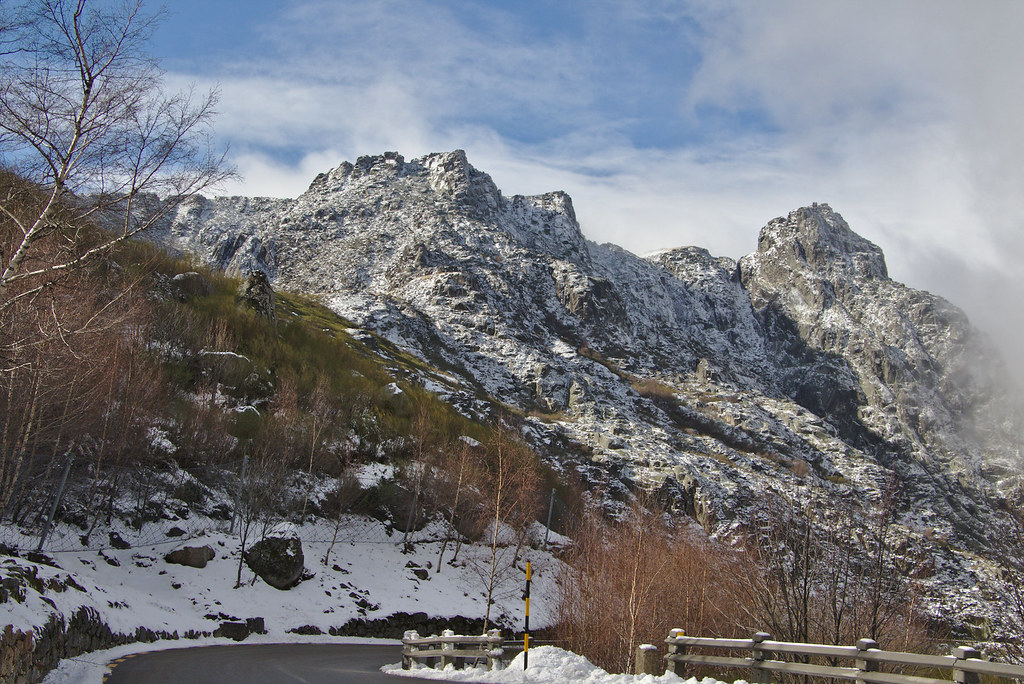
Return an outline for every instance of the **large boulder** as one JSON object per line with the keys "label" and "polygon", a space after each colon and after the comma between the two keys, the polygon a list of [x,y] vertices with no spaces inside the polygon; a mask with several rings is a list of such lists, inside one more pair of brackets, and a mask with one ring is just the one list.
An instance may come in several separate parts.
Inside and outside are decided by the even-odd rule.
{"label": "large boulder", "polygon": [[240,300],[247,306],[251,308],[264,317],[272,321],[276,321],[274,293],[266,274],[262,271],[256,270],[251,272],[242,284],[239,293]]}
{"label": "large boulder", "polygon": [[171,281],[171,290],[174,296],[182,302],[194,297],[208,296],[212,293],[213,289],[211,281],[205,276],[195,271],[191,271],[175,275]]}
{"label": "large boulder", "polygon": [[271,586],[283,590],[288,589],[297,583],[302,574],[304,566],[304,558],[300,539],[293,525],[285,522],[277,526],[260,541],[252,545],[244,554],[245,562],[252,571]]}
{"label": "large boulder", "polygon": [[174,550],[164,556],[164,560],[168,563],[188,566],[198,568],[204,568],[209,560],[212,560],[215,556],[214,550],[208,545],[202,546],[185,546]]}

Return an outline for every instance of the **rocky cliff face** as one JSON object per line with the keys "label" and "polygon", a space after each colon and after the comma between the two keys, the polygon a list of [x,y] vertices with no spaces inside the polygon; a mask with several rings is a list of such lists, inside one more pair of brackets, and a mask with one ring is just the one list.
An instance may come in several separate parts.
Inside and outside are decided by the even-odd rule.
{"label": "rocky cliff face", "polygon": [[577,469],[608,492],[636,484],[663,488],[708,530],[725,535],[768,495],[800,505],[854,501],[866,515],[898,484],[900,548],[930,557],[930,576],[919,581],[933,612],[998,623],[998,604],[979,595],[978,585],[997,597],[1003,572],[992,532],[1007,522],[1000,508],[1020,498],[1022,411],[1003,378],[998,354],[949,302],[889,280],[881,249],[859,236],[827,205],[806,206],[763,227],[756,252],[735,262],[689,246],[644,258],[584,239],[568,195],[558,192],[532,197],[506,197],[458,151],[407,161],[395,153],[363,158],[316,177],[307,192],[295,200],[196,199],[164,226],[159,238],[232,271],[263,270],[280,287],[318,295],[354,323],[382,334],[443,371],[422,381],[467,413],[487,416],[480,391],[529,413],[528,436],[556,467]]}

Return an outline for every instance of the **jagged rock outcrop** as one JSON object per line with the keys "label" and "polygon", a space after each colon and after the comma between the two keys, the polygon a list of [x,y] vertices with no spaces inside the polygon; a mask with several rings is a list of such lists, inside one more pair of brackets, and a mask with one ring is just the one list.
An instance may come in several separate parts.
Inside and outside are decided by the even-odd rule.
{"label": "jagged rock outcrop", "polygon": [[264,271],[260,270],[252,270],[242,283],[239,293],[239,298],[244,305],[249,307],[265,318],[276,322],[275,301],[274,292]]}
{"label": "jagged rock outcrop", "polygon": [[834,359],[824,367],[802,365],[817,380],[805,405],[821,415],[843,415],[850,424],[858,422],[895,452],[937,466],[948,477],[963,477],[982,488],[991,485],[999,492],[1011,491],[1018,482],[1013,469],[1019,466],[1019,415],[1001,388],[1002,363],[992,345],[970,325],[964,313],[939,297],[907,287],[889,278],[881,249],[856,234],[828,205],[814,205],[770,222],[760,233],[757,252],[740,260],[741,278],[755,308],[768,317],[779,317],[795,326],[799,338],[819,356]]}
{"label": "jagged rock outcrop", "polygon": [[620,493],[628,486],[659,487],[712,532],[726,535],[769,495],[800,505],[830,506],[852,501],[869,517],[895,485],[900,513],[890,533],[908,558],[926,557],[935,572],[918,582],[930,611],[969,616],[997,612],[969,587],[982,583],[997,595],[1004,569],[992,532],[1007,522],[1002,505],[1020,494],[1022,410],[1004,380],[997,354],[960,311],[942,299],[890,280],[881,249],[856,234],[828,205],[813,205],[772,221],[761,231],[756,252],[736,262],[691,246],[641,258],[616,247],[586,241],[569,197],[560,191],[533,197],[506,197],[458,151],[408,161],[396,153],[364,157],[318,176],[297,200],[198,199],[171,217],[158,237],[225,268],[255,268],[273,278],[275,286],[321,296],[339,313],[447,371],[422,380],[468,415],[488,418],[479,392],[542,416],[527,420],[526,434],[556,468],[574,468],[603,492]]}

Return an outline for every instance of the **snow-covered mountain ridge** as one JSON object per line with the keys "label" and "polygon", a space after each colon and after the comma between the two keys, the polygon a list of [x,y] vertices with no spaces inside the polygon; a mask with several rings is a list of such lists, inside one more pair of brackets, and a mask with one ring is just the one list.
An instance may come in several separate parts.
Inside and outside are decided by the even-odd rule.
{"label": "snow-covered mountain ridge", "polygon": [[577,470],[608,492],[636,482],[663,489],[709,530],[723,534],[736,527],[766,495],[827,512],[852,504],[865,516],[882,503],[892,482],[898,485],[900,547],[914,564],[931,612],[997,631],[1005,615],[998,602],[1014,560],[1003,557],[998,537],[1008,520],[1003,510],[1021,504],[1022,411],[994,349],[958,309],[940,298],[890,280],[881,249],[856,234],[828,205],[812,205],[771,221],[761,230],[756,251],[736,262],[690,246],[641,258],[612,245],[598,245],[585,239],[566,193],[504,197],[488,175],[473,168],[461,150],[408,161],[396,153],[364,157],[320,175],[297,200],[196,197],[163,226],[157,238],[232,271],[264,270],[278,287],[318,295],[343,316],[386,337],[448,373],[449,384],[428,386],[468,413],[485,411],[475,397],[482,392],[531,416],[529,439],[558,467]]}

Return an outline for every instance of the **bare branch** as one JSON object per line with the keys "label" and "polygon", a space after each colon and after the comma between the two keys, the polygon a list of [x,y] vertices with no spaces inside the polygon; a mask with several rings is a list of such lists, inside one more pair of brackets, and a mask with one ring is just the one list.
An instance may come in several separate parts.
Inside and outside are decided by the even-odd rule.
{"label": "bare branch", "polygon": [[[6,306],[12,284],[21,281],[49,280],[84,263],[154,225],[186,199],[235,174],[213,147],[211,126],[217,100],[217,92],[200,93],[193,87],[181,93],[164,93],[161,73],[144,48],[160,15],[145,15],[140,0],[98,3],[87,0],[35,0],[18,4],[18,17],[0,2],[0,60],[0,137],[4,158],[0,161],[44,190],[47,198],[33,217],[16,217],[5,199],[0,199],[0,216],[13,220],[21,234],[0,262],[0,311]],[[61,229],[74,236],[90,220],[113,234],[90,245],[75,246],[59,259],[39,248],[40,242]],[[147,193],[157,201],[136,201]]]}

